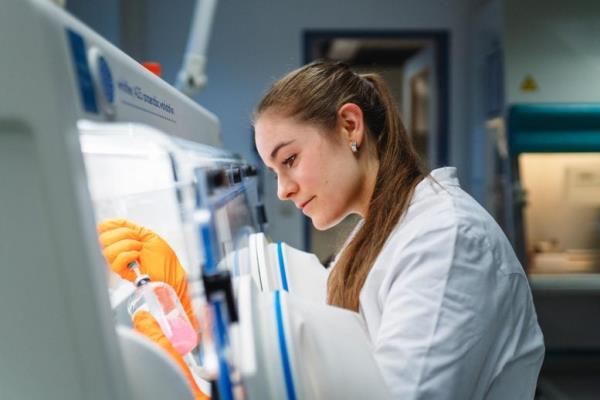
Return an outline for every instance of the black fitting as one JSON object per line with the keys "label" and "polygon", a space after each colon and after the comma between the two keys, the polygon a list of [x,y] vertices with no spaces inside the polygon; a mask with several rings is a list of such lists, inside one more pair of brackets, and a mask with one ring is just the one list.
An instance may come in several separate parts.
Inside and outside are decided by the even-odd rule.
{"label": "black fitting", "polygon": [[240,168],[232,168],[230,171],[229,176],[230,174],[231,182],[234,184],[240,183],[242,180],[242,174]]}
{"label": "black fitting", "polygon": [[231,280],[231,275],[229,271],[222,271],[215,274],[209,275],[203,275],[203,280],[207,299],[210,301],[213,297],[220,294],[224,297],[226,304],[230,322],[238,322],[238,315],[234,297],[233,294],[233,288]]}
{"label": "black fitting", "polygon": [[246,166],[242,167],[243,176],[246,177],[250,177],[257,176],[258,172],[257,168],[252,165],[244,165]]}
{"label": "black fitting", "polygon": [[211,193],[213,189],[225,187],[229,185],[229,180],[226,172],[222,169],[213,169],[215,170],[210,170],[206,172],[206,176],[208,188]]}
{"label": "black fitting", "polygon": [[268,222],[267,218],[266,209],[263,203],[260,203],[255,206],[256,210],[257,221],[260,226],[264,225]]}

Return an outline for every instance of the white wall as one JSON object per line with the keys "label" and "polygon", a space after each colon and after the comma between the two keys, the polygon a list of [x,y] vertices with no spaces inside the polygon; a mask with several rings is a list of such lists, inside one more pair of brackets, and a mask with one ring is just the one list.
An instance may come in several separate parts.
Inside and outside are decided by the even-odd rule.
{"label": "white wall", "polygon": [[[506,36],[505,40],[506,58],[506,81],[507,103],[528,102],[600,102],[600,48],[600,0],[547,0],[542,3],[535,0],[506,0]],[[531,74],[539,86],[539,90],[535,92],[525,92],[520,89],[521,82],[527,74]]]}
{"label": "white wall", "polygon": [[[302,34],[305,29],[354,29],[358,30],[407,29],[445,29],[449,31],[450,58],[449,73],[451,78],[449,100],[451,164],[459,166],[459,174],[464,185],[468,186],[469,143],[466,126],[467,110],[467,50],[468,0],[441,1],[437,0],[381,0],[368,2],[356,0],[306,0],[301,2],[289,0],[272,1],[268,0],[229,0],[218,3],[209,49],[207,70],[209,82],[207,87],[196,99],[221,119],[225,146],[253,161],[250,117],[254,106],[271,83],[288,71],[303,64]],[[180,64],[189,27],[189,18],[194,5],[192,0],[176,0],[170,1],[146,0],[146,57],[162,63],[165,81],[173,82]],[[293,206],[279,202],[275,197],[275,182],[270,178],[267,182],[266,204],[271,223],[272,236],[296,246],[302,246],[302,217]]]}

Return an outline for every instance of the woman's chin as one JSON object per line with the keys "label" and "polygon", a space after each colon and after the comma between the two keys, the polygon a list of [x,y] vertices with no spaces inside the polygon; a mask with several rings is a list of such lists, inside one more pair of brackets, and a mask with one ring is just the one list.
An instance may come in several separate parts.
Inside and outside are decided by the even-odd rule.
{"label": "woman's chin", "polygon": [[315,229],[319,230],[320,231],[324,231],[329,229],[332,228],[339,223],[341,219],[335,219],[327,218],[329,219],[323,218],[319,218],[319,216],[309,216]]}

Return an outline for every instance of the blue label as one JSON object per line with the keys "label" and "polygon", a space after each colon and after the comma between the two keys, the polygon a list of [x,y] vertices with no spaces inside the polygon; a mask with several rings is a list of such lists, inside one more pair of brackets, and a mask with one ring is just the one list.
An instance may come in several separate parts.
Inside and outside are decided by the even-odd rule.
{"label": "blue label", "polygon": [[98,108],[94,88],[86,53],[86,47],[83,37],[70,29],[66,29],[68,38],[70,44],[71,52],[79,86],[81,99],[84,110],[87,112],[98,114]]}
{"label": "blue label", "polygon": [[100,56],[98,59],[98,69],[100,77],[100,81],[104,96],[108,103],[110,104],[114,103],[114,83],[111,71],[104,57]]}

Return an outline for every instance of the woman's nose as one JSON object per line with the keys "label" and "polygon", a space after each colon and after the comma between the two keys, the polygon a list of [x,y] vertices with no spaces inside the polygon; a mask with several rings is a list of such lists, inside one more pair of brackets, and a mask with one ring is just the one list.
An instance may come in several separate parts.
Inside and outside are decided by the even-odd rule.
{"label": "woman's nose", "polygon": [[288,200],[297,192],[298,188],[296,183],[292,180],[286,177],[282,177],[278,176],[277,182],[278,184],[278,188],[277,193],[280,200]]}

